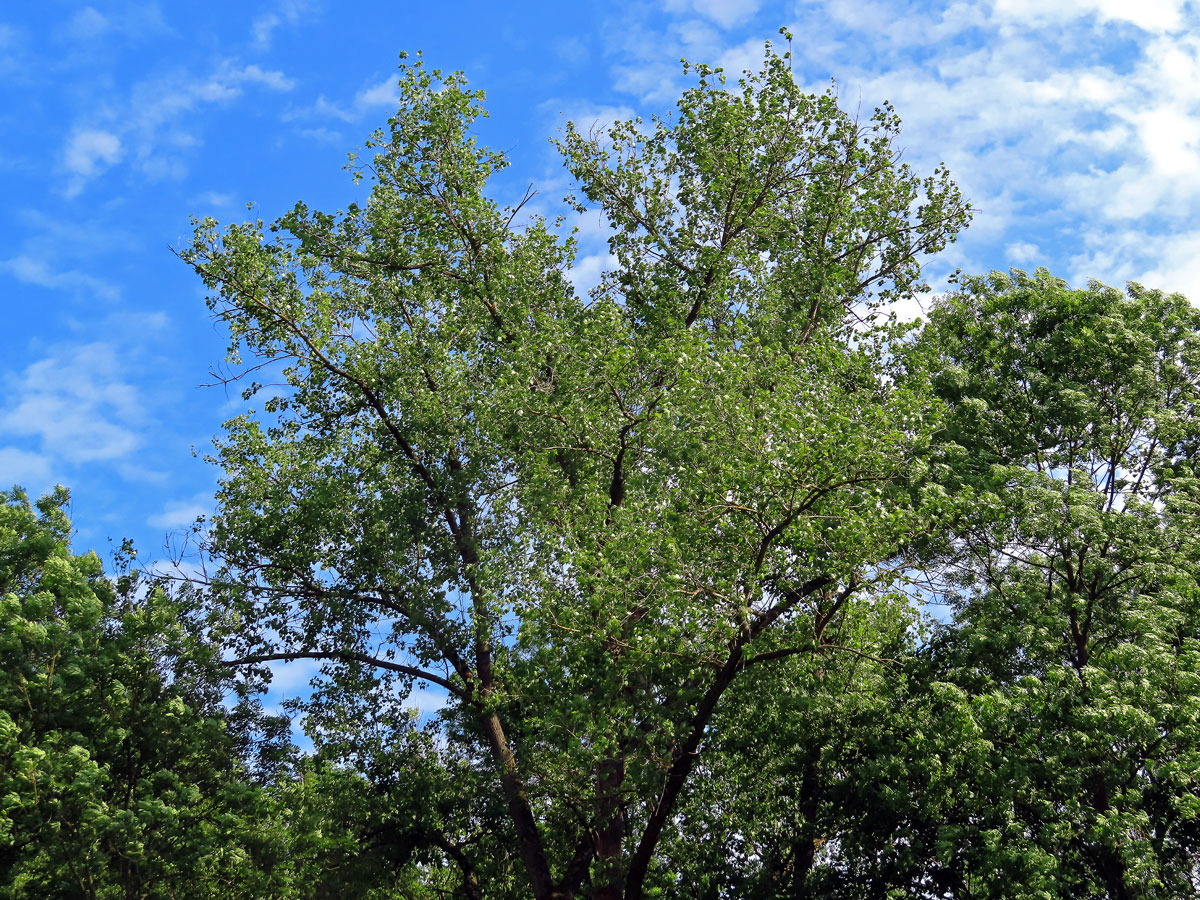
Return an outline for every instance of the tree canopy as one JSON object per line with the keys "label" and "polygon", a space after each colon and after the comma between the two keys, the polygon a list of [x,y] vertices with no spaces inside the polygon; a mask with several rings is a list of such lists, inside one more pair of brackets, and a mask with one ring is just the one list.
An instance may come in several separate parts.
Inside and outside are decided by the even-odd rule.
{"label": "tree canopy", "polygon": [[[158,587],[141,592],[128,574],[115,582],[103,577],[99,556],[70,554],[64,490],[31,505],[22,492],[0,494],[0,828],[0,898],[168,898],[182,896],[267,896],[253,889],[252,867],[271,857],[271,831],[252,785],[254,760],[270,767],[272,722],[258,719],[247,708],[239,718],[221,705],[229,678],[216,666],[214,650],[195,641],[186,623],[188,603],[175,603]],[[247,891],[213,890],[216,884],[246,883]]]}

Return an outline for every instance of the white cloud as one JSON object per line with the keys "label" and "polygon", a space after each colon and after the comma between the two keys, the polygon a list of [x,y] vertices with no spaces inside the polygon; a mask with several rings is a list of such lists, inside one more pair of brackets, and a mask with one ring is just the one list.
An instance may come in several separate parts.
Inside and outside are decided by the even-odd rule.
{"label": "white cloud", "polygon": [[316,660],[301,659],[289,661],[278,661],[267,664],[271,674],[270,694],[274,697],[282,699],[300,694],[308,695],[310,681],[319,674],[322,663]]}
{"label": "white cloud", "polygon": [[30,57],[30,49],[34,42],[31,35],[25,30],[0,22],[0,72],[11,84],[29,83],[33,72],[39,68]]}
{"label": "white cloud", "polygon": [[22,254],[5,260],[0,260],[0,272],[6,272],[20,282],[53,289],[60,289],[93,295],[108,300],[116,299],[119,293],[115,286],[104,280],[73,269],[60,270],[52,266],[47,260],[26,254]]}
{"label": "white cloud", "polygon": [[[285,122],[309,118],[332,117],[348,123],[358,122],[382,108],[390,112],[395,110],[399,101],[399,78],[391,75],[381,81],[373,82],[359,90],[349,104],[343,105],[331,100],[320,94],[312,106],[291,110],[283,116]],[[330,132],[336,136],[340,141],[340,135]]]}
{"label": "white cloud", "polygon": [[251,30],[254,43],[261,49],[268,47],[271,42],[274,31],[283,23],[283,19],[278,13],[270,12],[256,18],[252,24]]}
{"label": "white cloud", "polygon": [[404,707],[417,710],[419,714],[426,715],[437,712],[446,707],[449,701],[449,694],[444,689],[428,687],[422,688],[414,688],[404,700]]}
{"label": "white cloud", "polygon": [[614,269],[616,261],[607,253],[597,253],[583,256],[577,259],[573,267],[567,272],[567,276],[579,294],[585,297],[591,289],[599,284],[601,276],[606,269]]}
{"label": "white cloud", "polygon": [[119,460],[130,455],[142,444],[138,428],[143,421],[143,410],[137,391],[123,379],[120,355],[112,344],[100,342],[60,347],[50,355],[30,365],[21,373],[7,377],[7,402],[0,410],[0,427],[12,434],[37,439],[43,454],[72,463]]}
{"label": "white cloud", "polygon": [[122,156],[122,140],[112,132],[99,129],[79,129],[71,135],[64,150],[64,164],[68,171],[75,175],[87,178],[118,162]]}
{"label": "white cloud", "polygon": [[1075,285],[1085,285],[1091,277],[1110,285],[1119,287],[1131,280],[1138,274],[1133,258],[1137,251],[1136,244],[1145,237],[1131,232],[1116,234],[1096,234],[1085,236],[1086,249],[1069,255],[1065,277]]}
{"label": "white cloud", "polygon": [[1195,303],[1200,304],[1200,230],[1190,230],[1169,236],[1165,239],[1145,237],[1162,244],[1157,255],[1158,259],[1154,265],[1129,279],[1139,282],[1148,287],[1160,289],[1168,293],[1182,293]]}
{"label": "white cloud", "polygon": [[306,118],[326,116],[336,118],[346,122],[355,122],[360,117],[351,109],[342,107],[335,103],[330,101],[323,95],[319,95],[312,107],[289,110],[283,117],[284,121],[289,121]]}
{"label": "white cloud", "polygon": [[162,511],[148,518],[146,523],[152,527],[164,529],[173,529],[186,528],[192,525],[198,517],[212,515],[214,505],[211,495],[204,493],[195,496],[189,500],[171,502],[165,505]]}
{"label": "white cloud", "polygon": [[381,106],[394,108],[397,104],[399,99],[398,78],[390,77],[375,85],[364,89],[356,94],[355,101],[356,109],[367,109]]}
{"label": "white cloud", "polygon": [[588,45],[578,37],[572,36],[559,39],[552,48],[557,58],[570,65],[577,65],[586,61],[590,55]]}
{"label": "white cloud", "polygon": [[112,50],[115,42],[138,41],[168,33],[172,30],[165,20],[158,2],[138,2],[131,0],[115,3],[110,1],[99,5],[103,7],[103,12],[90,4],[79,9],[55,31],[55,36],[78,45],[92,44],[93,49]]}
{"label": "white cloud", "polygon": [[232,84],[243,83],[256,83],[273,90],[284,91],[289,91],[294,87],[295,81],[278,71],[261,69],[259,66],[251,64],[241,68],[230,68],[224,75],[224,80]]}
{"label": "white cloud", "polygon": [[758,11],[760,4],[759,0],[693,0],[693,5],[698,12],[706,16],[725,28],[729,28],[745,21],[752,17]]}
{"label": "white cloud", "polygon": [[340,132],[322,127],[320,128],[306,129],[302,129],[298,132],[301,136],[315,142],[333,144],[339,144],[343,142],[343,137]]}
{"label": "white cloud", "polygon": [[277,71],[263,69],[256,65],[238,66],[230,61],[224,61],[208,79],[194,85],[184,84],[161,95],[159,101],[162,110],[170,113],[174,108],[191,109],[197,101],[218,102],[234,99],[242,94],[242,84],[259,85],[269,89],[284,92],[290,91],[294,86],[294,80]]}
{"label": "white cloud", "polygon": [[1094,17],[1101,23],[1114,22],[1128,23],[1148,32],[1174,31],[1182,28],[1185,0],[1099,0],[996,0],[994,8],[997,17],[1017,20],[1024,25],[1040,25],[1065,22],[1081,18]]}
{"label": "white cloud", "polygon": [[1043,255],[1039,247],[1035,244],[1023,241],[1016,241],[1005,246],[1007,258],[1014,264],[1018,265],[1038,262]]}
{"label": "white cloud", "polygon": [[899,298],[886,308],[888,312],[894,312],[899,320],[905,322],[910,322],[924,317],[938,296],[935,292],[917,292],[910,296]]}
{"label": "white cloud", "polygon": [[665,7],[672,12],[683,12],[689,9],[708,18],[727,29],[744,22],[754,16],[761,4],[760,0],[666,0]]}
{"label": "white cloud", "polygon": [[542,104],[542,109],[556,114],[558,128],[565,129],[566,122],[571,122],[584,135],[594,135],[601,138],[605,137],[616,122],[629,120],[635,118],[636,112],[628,106],[615,106],[597,105],[586,102],[552,99]]}
{"label": "white cloud", "polygon": [[279,0],[273,8],[254,19],[251,26],[251,33],[254,44],[260,49],[266,49],[271,45],[275,31],[283,25],[295,25],[305,18],[315,14],[315,4],[304,0]]}
{"label": "white cloud", "polygon": [[[650,26],[644,19],[644,9],[630,6],[609,23],[604,31],[608,54],[618,58],[612,69],[616,89],[656,104],[673,104],[684,81],[681,59],[712,64],[727,50],[724,36],[707,22],[696,18],[690,13],[670,22],[664,33]],[[693,8],[692,4],[680,2],[668,5],[685,12]],[[753,39],[761,52],[763,39]]]}
{"label": "white cloud", "polygon": [[[80,299],[114,302],[121,296],[120,286],[105,278],[90,274],[90,270],[101,269],[118,252],[135,252],[141,249],[141,241],[124,227],[92,219],[80,214],[69,216],[50,215],[41,210],[25,208],[13,211],[10,218],[21,239],[9,258],[0,260],[0,275],[25,284],[67,292]],[[101,309],[102,315],[111,315],[111,309]]]}
{"label": "white cloud", "polygon": [[228,192],[207,191],[197,198],[197,202],[208,206],[219,207],[227,207],[232,206],[235,201],[234,195]]}
{"label": "white cloud", "polygon": [[1200,171],[1200,121],[1192,111],[1169,106],[1160,106],[1134,115],[1134,120],[1146,159],[1152,169],[1166,178],[1195,177]]}
{"label": "white cloud", "polygon": [[91,6],[86,6],[82,10],[78,10],[67,25],[67,33],[72,37],[77,39],[88,40],[99,38],[106,34],[111,29],[111,22],[103,15]]}
{"label": "white cloud", "polygon": [[186,166],[176,152],[198,145],[198,140],[193,131],[198,111],[205,106],[226,103],[239,98],[248,86],[285,93],[294,87],[294,80],[277,70],[268,70],[254,64],[242,65],[227,59],[218,62],[208,77],[197,77],[192,73],[178,71],[134,84],[126,100],[106,105],[93,121],[77,126],[66,144],[63,155],[64,167],[71,176],[65,191],[68,198],[78,195],[88,182],[119,162],[130,161],[142,175],[150,179],[177,178],[186,173]]}
{"label": "white cloud", "polygon": [[634,119],[636,114],[631,108],[624,106],[583,106],[562,115],[563,123],[570,121],[584,135],[594,135],[603,139],[617,123]]}

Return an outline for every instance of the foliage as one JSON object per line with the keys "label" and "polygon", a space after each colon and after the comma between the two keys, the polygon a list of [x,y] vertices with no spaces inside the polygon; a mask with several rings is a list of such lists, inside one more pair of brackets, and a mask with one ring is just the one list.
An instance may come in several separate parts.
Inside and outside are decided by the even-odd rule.
{"label": "foliage", "polygon": [[945,426],[928,450],[929,490],[941,496],[947,527],[913,546],[954,614],[929,632],[877,605],[857,647],[875,658],[830,653],[790,661],[795,679],[785,690],[761,691],[751,680],[736,687],[754,694],[713,730],[707,764],[714,776],[701,782],[681,833],[682,880],[697,897],[1188,898],[1200,891],[1200,756],[1195,464],[1198,432],[1195,404],[1200,383],[1200,314],[1183,299],[1131,285],[1127,295],[1098,284],[1076,291],[1043,271],[961,279],[961,289],[935,303],[928,324],[904,351],[916,373],[935,372],[934,394],[946,404]]}
{"label": "foliage", "polygon": [[950,677],[969,695],[972,717],[991,748],[977,777],[981,803],[967,804],[943,838],[963,880],[954,885],[955,896],[1191,897],[1200,889],[1200,680],[1197,451],[1200,447],[1200,315],[1185,299],[1131,285],[1127,295],[1095,283],[1079,291],[1041,271],[968,279],[933,312],[923,343],[941,362],[937,388],[953,408],[941,452],[944,473],[972,500],[945,563],[955,584],[956,619],[941,648]]}
{"label": "foliage", "polygon": [[[308,711],[334,735],[373,710],[392,710],[414,682],[436,685],[450,698],[439,737],[467,774],[458,782],[489,822],[452,818],[426,836],[429,847],[455,846],[476,832],[496,850],[453,857],[466,893],[472,881],[502,897],[520,858],[516,895],[636,898],[678,886],[665,846],[724,694],[745,672],[755,671],[756,697],[786,682],[785,658],[824,650],[844,617],[887,591],[903,549],[939,517],[913,479],[939,417],[921,377],[900,370],[891,326],[862,324],[872,305],[916,290],[920,258],[949,242],[970,214],[944,170],[920,180],[898,159],[896,115],[884,108],[864,123],[839,110],[834,96],[801,93],[784,59],[768,51],[763,69],[729,90],[721,73],[700,66],[672,121],[622,122],[601,138],[569,129],[559,146],[578,187],[570,202],[602,213],[611,226],[614,267],[586,298],[566,278],[575,246],[538,217],[517,226],[520,206],[502,209],[486,194],[487,179],[507,162],[470,136],[482,97],[458,76],[405,67],[399,111],[368,146],[376,155],[356,172],[373,183],[367,202],[330,215],[299,206],[272,225],[199,223],[186,257],[212,291],[211,308],[232,332],[231,359],[281,367],[287,390],[229,424],[217,456],[224,471],[211,548],[224,562],[222,602],[236,610],[238,664],[320,658],[326,674]],[[382,746],[406,741],[407,717],[381,716]]]}
{"label": "foliage", "polygon": [[171,597],[161,587],[141,585],[133,575],[107,580],[96,554],[71,555],[66,491],[61,489],[32,505],[20,491],[0,495],[0,785],[0,898],[79,898],[268,897],[285,896],[290,836],[279,824],[279,802],[262,786],[280,770],[286,724],[257,714],[251,702],[231,711],[221,703],[237,686],[216,664],[215,651],[197,638],[194,597],[184,590]]}

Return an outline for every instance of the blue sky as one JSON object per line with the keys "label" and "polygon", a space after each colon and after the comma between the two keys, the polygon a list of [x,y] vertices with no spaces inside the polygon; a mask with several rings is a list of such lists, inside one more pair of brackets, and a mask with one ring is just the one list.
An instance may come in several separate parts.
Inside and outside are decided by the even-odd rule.
{"label": "blue sky", "polygon": [[[398,3],[301,0],[45,3],[8,5],[0,17],[0,287],[0,481],[39,493],[58,481],[72,488],[78,547],[107,552],[107,540],[134,537],[145,556],[162,556],[164,536],[209,511],[217,472],[201,460],[222,420],[242,408],[237,394],[203,385],[224,354],[224,338],[208,317],[199,280],[171,254],[187,240],[190,214],[240,221],[253,201],[256,215],[272,219],[298,200],[332,211],[357,197],[342,163],[392,109],[398,52],[422,50],[430,66],[462,70],[489,95],[483,141],[509,152],[513,165],[495,189],[508,202],[533,183],[543,212],[556,212],[567,182],[548,140],[568,117],[586,125],[622,116],[667,112],[684,83],[680,57],[740,70],[761,60],[762,44],[786,24],[793,32],[796,77],[818,91],[835,78],[844,107],[866,113],[890,99],[905,123],[906,160],[922,171],[944,159],[978,210],[973,227],[928,269],[935,290],[957,266],[969,271],[1042,265],[1080,285],[1090,277],[1121,286],[1130,279],[1200,298],[1200,6],[1173,0],[991,0],[942,4],[893,0],[666,0],[656,3]],[[607,260],[598,222],[580,219],[583,256],[576,276],[588,284]]]}

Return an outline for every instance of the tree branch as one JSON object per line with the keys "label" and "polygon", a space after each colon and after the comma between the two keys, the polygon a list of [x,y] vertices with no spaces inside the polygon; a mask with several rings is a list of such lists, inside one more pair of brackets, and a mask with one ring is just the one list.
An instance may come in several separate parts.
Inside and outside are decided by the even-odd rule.
{"label": "tree branch", "polygon": [[631,859],[626,883],[625,900],[640,900],[646,875],[662,832],[699,757],[699,750],[720,698],[744,665],[744,648],[748,642],[759,635],[774,622],[808,596],[833,582],[833,576],[823,575],[809,580],[798,590],[779,588],[785,599],[767,612],[736,640],[728,657],[701,700],[692,718],[690,732],[676,753],[660,795],[652,809],[641,839]]}
{"label": "tree branch", "polygon": [[254,655],[229,660],[220,660],[219,665],[229,668],[275,661],[290,661],[304,659],[358,662],[406,675],[438,685],[463,700],[470,701],[471,695],[468,690],[442,677],[418,668],[376,658],[367,654],[350,651],[297,651]]}

